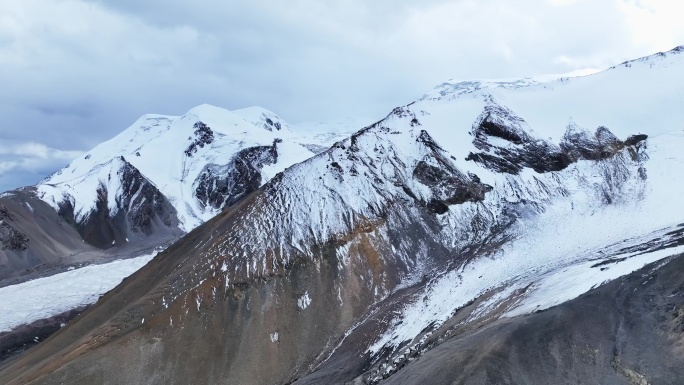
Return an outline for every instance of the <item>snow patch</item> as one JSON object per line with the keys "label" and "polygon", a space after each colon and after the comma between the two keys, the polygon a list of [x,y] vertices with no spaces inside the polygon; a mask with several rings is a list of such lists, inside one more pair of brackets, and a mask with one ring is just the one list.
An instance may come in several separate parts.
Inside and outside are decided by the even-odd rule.
{"label": "snow patch", "polygon": [[300,297],[299,298],[297,302],[299,308],[302,310],[306,309],[311,303],[311,298],[309,297],[308,290],[305,294]]}

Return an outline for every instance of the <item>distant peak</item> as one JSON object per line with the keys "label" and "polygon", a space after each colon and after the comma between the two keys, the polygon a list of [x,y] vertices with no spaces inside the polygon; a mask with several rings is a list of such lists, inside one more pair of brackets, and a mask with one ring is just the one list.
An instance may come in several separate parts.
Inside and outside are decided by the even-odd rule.
{"label": "distant peak", "polygon": [[229,112],[228,110],[220,107],[204,103],[206,104],[201,104],[189,110],[186,114],[187,115],[193,114],[199,116],[208,114],[221,113],[225,113]]}
{"label": "distant peak", "polygon": [[273,112],[263,107],[259,106],[249,106],[251,107],[247,107],[239,109],[233,110],[234,113],[241,115],[241,114],[256,113],[260,113],[271,114],[276,115]]}
{"label": "distant peak", "polygon": [[[421,97],[420,100],[436,100],[453,99],[465,94],[470,94],[485,89],[514,89],[537,86],[559,80],[564,81],[570,78],[589,76],[602,72],[601,70],[590,68],[577,70],[563,74],[551,74],[517,78],[499,79],[480,79],[462,80],[450,79],[438,85],[429,92]],[[646,62],[652,66],[659,61],[678,56],[677,60],[683,60],[679,54],[684,53],[684,44],[665,52],[660,52],[633,60],[625,61],[619,65],[608,68],[624,67],[628,68],[637,63]]]}
{"label": "distant peak", "polygon": [[[654,63],[656,61],[661,61],[668,58],[679,57],[678,55],[684,53],[684,45],[680,45],[668,51],[663,52],[659,52],[646,56],[631,60],[628,60],[616,66],[609,67],[614,70],[617,67],[624,67],[629,68],[634,64],[646,62]],[[677,60],[683,60],[678,58]]]}
{"label": "distant peak", "polygon": [[437,86],[431,91],[423,96],[420,100],[441,99],[445,97],[450,98],[454,98],[458,96],[475,92],[484,89],[502,88],[507,89],[519,88],[533,86],[541,83],[530,76],[525,78],[509,79],[490,79],[468,80],[462,81],[451,79]]}

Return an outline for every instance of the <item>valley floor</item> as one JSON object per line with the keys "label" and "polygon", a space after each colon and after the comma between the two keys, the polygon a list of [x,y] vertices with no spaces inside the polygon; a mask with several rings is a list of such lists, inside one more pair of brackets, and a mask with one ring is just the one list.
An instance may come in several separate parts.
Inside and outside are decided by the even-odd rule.
{"label": "valley floor", "polygon": [[94,303],[102,295],[117,285],[126,277],[138,270],[153,258],[156,252],[129,259],[119,260],[103,264],[91,265],[42,278],[32,280],[15,285],[0,288],[0,303],[12,310],[0,314],[0,332],[10,331],[17,326],[53,316],[76,308]]}

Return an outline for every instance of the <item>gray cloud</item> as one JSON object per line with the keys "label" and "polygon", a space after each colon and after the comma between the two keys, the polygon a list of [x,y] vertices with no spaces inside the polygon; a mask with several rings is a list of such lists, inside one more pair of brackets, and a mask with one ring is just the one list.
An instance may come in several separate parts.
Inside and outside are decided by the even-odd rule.
{"label": "gray cloud", "polygon": [[66,151],[52,148],[37,142],[18,142],[14,141],[0,140],[0,179],[2,183],[14,187],[22,186],[26,184],[22,182],[27,178],[34,182],[41,179],[58,168],[65,163],[77,157],[82,155],[82,151]]}
{"label": "gray cloud", "polygon": [[[671,47],[662,45],[684,37],[682,26],[648,37],[635,33],[639,13],[661,8],[663,1],[520,0],[513,3],[503,0],[432,0],[420,2],[401,0],[290,1],[184,0],[24,0],[0,2],[0,85],[0,138],[17,142],[38,141],[60,150],[84,151],[118,133],[143,113],[181,114],[197,104],[208,103],[232,109],[261,104],[293,122],[351,116],[379,118],[395,106],[412,101],[437,84],[449,78],[509,77],[564,72],[583,67],[605,67],[627,59]],[[64,162],[54,158],[49,170],[29,172],[27,164],[7,157],[0,183],[0,190],[38,181],[42,173],[57,170]]]}

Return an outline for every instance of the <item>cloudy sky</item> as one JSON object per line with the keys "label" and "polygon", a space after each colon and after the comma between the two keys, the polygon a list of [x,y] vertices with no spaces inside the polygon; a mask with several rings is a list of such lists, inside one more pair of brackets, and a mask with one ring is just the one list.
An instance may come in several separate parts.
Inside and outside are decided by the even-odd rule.
{"label": "cloudy sky", "polygon": [[446,79],[504,78],[564,72],[585,68],[601,68],[684,44],[684,24],[680,20],[683,5],[671,0],[399,0],[32,0],[1,0],[0,5],[0,191],[34,183],[88,149],[123,130],[145,112],[178,115],[203,102],[231,109],[260,104],[293,123],[360,116],[372,119],[384,116],[392,107],[408,103]]}

